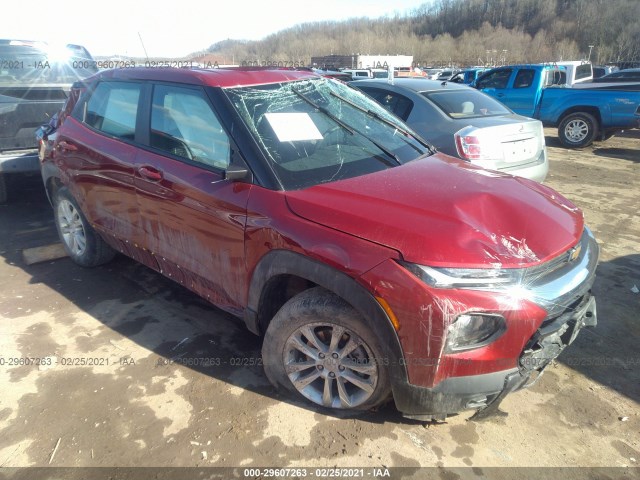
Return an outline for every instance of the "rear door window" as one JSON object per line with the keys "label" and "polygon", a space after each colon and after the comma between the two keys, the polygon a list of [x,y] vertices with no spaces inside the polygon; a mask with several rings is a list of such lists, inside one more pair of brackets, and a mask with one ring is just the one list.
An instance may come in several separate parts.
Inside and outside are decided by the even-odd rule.
{"label": "rear door window", "polygon": [[365,87],[366,88],[361,88],[365,93],[373,98],[387,110],[406,121],[413,107],[413,103],[409,98],[397,93],[375,88]]}
{"label": "rear door window", "polygon": [[527,88],[531,86],[533,82],[535,75],[535,70],[529,69],[521,69],[517,74],[514,83],[514,88]]}
{"label": "rear door window", "polygon": [[104,133],[121,139],[133,141],[135,136],[135,131],[141,87],[139,83],[117,82],[102,82],[97,85],[87,103],[84,123]]}

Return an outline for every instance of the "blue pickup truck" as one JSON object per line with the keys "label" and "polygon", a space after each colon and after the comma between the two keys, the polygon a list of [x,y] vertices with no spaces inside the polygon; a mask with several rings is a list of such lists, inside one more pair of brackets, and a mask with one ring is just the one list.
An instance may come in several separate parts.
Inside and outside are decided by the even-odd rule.
{"label": "blue pickup truck", "polygon": [[570,88],[566,86],[566,69],[555,65],[514,65],[492,69],[481,76],[471,85],[502,102],[516,113],[541,120],[545,126],[557,127],[559,139],[563,145],[569,148],[581,148],[589,145],[595,140],[604,140],[621,130],[640,128],[640,91],[626,90],[624,86],[614,89],[587,88]]}

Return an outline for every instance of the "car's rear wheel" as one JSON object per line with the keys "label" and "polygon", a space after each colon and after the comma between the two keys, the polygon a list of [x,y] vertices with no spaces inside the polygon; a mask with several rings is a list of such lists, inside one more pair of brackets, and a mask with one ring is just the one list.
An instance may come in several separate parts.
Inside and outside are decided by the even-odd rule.
{"label": "car's rear wheel", "polygon": [[578,112],[567,115],[560,124],[558,130],[559,139],[564,146],[570,148],[582,148],[588,146],[594,141],[597,131],[598,122],[590,113]]}
{"label": "car's rear wheel", "polygon": [[66,252],[74,262],[84,267],[91,267],[103,264],[109,261],[114,257],[116,252],[108,246],[89,224],[79,208],[75,200],[66,188],[60,188],[54,198],[54,210],[55,222],[58,233]]}
{"label": "car's rear wheel", "polygon": [[379,405],[389,397],[390,391],[389,375],[384,363],[380,344],[357,311],[338,296],[320,287],[316,287],[305,291],[290,299],[278,312],[270,323],[265,335],[262,351],[265,371],[270,381],[277,387],[283,387],[306,398],[315,404],[326,408],[354,410],[365,410]]}

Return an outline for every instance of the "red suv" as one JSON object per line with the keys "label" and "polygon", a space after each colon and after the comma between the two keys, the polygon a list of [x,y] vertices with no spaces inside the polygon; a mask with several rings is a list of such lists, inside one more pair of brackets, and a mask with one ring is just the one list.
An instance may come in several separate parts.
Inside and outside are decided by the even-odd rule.
{"label": "red suv", "polygon": [[369,409],[392,396],[398,409],[407,417],[418,419],[440,418],[465,409],[477,409],[480,416],[493,412],[506,394],[527,385],[573,340],[582,326],[596,324],[595,302],[591,292],[599,249],[578,208],[553,190],[525,179],[490,171],[438,153],[399,120],[363,94],[341,83],[309,72],[249,69],[123,69],[102,72],[76,85],[51,134],[42,140],[42,173],[62,242],[73,260],[84,267],[102,264],[121,252],[180,283],[218,307],[241,317],[252,332],[264,335],[262,351],[266,374],[274,385],[291,390],[319,406],[337,409]]}

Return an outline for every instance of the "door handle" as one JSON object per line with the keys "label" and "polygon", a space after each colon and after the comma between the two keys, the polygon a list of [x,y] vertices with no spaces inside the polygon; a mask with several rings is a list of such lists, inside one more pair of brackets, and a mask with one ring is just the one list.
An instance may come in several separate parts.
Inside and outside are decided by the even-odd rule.
{"label": "door handle", "polygon": [[504,93],[500,93],[495,96],[499,97],[503,97],[505,96]]}
{"label": "door handle", "polygon": [[68,151],[77,151],[78,147],[72,143],[63,140],[59,142],[57,146],[59,150]]}
{"label": "door handle", "polygon": [[150,166],[141,166],[138,170],[141,176],[151,181],[156,182],[162,180],[163,176],[162,172]]}

